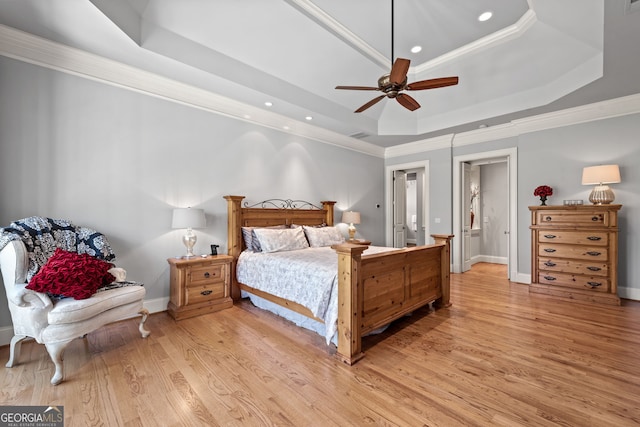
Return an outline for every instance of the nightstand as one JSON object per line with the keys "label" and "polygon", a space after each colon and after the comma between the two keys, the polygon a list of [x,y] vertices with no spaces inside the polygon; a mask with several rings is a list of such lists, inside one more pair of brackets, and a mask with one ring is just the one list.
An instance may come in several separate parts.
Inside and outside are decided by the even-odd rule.
{"label": "nightstand", "polygon": [[230,294],[230,274],[233,257],[228,255],[217,255],[215,256],[184,258],[171,258],[167,260],[170,265],[170,301],[167,308],[168,312],[175,320],[179,320],[228,308],[234,304]]}

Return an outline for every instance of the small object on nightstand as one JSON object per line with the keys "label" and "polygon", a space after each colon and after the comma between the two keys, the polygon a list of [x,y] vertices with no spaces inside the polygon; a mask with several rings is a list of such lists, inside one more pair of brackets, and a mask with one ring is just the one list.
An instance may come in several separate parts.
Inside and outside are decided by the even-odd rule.
{"label": "small object on nightstand", "polygon": [[217,249],[219,246],[220,245],[212,244],[211,247],[211,255],[216,255],[218,254]]}
{"label": "small object on nightstand", "polygon": [[172,258],[167,260],[170,265],[170,301],[167,308],[168,313],[176,320],[187,318],[217,311],[231,307],[233,303],[230,293],[230,281],[231,263],[234,257],[227,255],[218,255],[214,256],[205,255],[201,257],[184,259]]}
{"label": "small object on nightstand", "polygon": [[346,243],[356,244],[363,245],[371,245],[371,241],[362,239],[350,239],[346,240]]}

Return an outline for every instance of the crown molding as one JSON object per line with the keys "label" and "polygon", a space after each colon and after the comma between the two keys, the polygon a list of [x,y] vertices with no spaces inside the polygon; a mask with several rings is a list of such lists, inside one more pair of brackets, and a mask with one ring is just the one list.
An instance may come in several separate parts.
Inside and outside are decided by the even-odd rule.
{"label": "crown molding", "polygon": [[475,144],[509,138],[517,137],[524,134],[556,128],[640,113],[640,93],[627,96],[557,111],[515,120],[508,123],[483,128],[461,133],[432,138],[387,148],[385,152],[385,158],[390,158],[420,153],[442,147],[446,140],[450,139],[452,147],[456,147]]}
{"label": "crown molding", "polygon": [[94,54],[33,35],[4,25],[0,25],[0,55],[47,68],[163,99],[275,130],[377,157],[384,158],[384,148],[299,121],[268,111],[165,77]]}
{"label": "crown molding", "polygon": [[451,147],[454,136],[454,133],[442,136],[403,144],[385,148],[385,158],[392,158],[419,153]]}

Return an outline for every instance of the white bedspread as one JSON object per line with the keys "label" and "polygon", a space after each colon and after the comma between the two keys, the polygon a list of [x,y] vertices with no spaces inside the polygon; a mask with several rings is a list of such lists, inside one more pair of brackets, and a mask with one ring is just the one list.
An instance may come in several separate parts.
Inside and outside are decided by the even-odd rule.
{"label": "white bedspread", "polygon": [[[329,344],[337,329],[337,263],[338,257],[336,252],[329,247],[321,247],[298,250],[270,253],[245,251],[239,256],[236,273],[238,281],[249,286],[262,291],[297,303],[309,309],[314,316],[325,321],[325,341]],[[364,253],[364,255],[392,250],[395,248],[375,247],[369,247]]]}

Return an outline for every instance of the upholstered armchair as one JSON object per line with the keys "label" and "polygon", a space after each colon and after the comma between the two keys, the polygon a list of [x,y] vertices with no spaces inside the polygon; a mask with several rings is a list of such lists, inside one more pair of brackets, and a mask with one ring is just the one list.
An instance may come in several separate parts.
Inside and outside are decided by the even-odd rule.
{"label": "upholstered armchair", "polygon": [[[115,257],[104,236],[90,229],[75,226],[67,221],[36,217],[14,222],[8,227],[0,229],[0,265],[14,330],[7,367],[11,367],[19,361],[22,340],[30,337],[39,343],[44,344],[55,366],[55,372],[51,380],[52,385],[58,385],[64,378],[63,361],[64,350],[72,340],[82,337],[106,324],[141,315],[139,330],[144,339],[150,333],[143,327],[149,312],[142,306],[146,290],[141,284],[132,282],[116,282],[126,273],[107,262]],[[92,265],[101,262],[98,283],[82,288],[77,287],[75,282],[69,287],[68,282],[83,276],[83,270],[93,268],[93,272],[99,271]],[[54,293],[41,291],[40,287],[48,286],[55,282]],[[68,257],[82,259],[71,266]],[[75,298],[63,294],[74,294]],[[55,275],[62,277],[59,282]]]}

